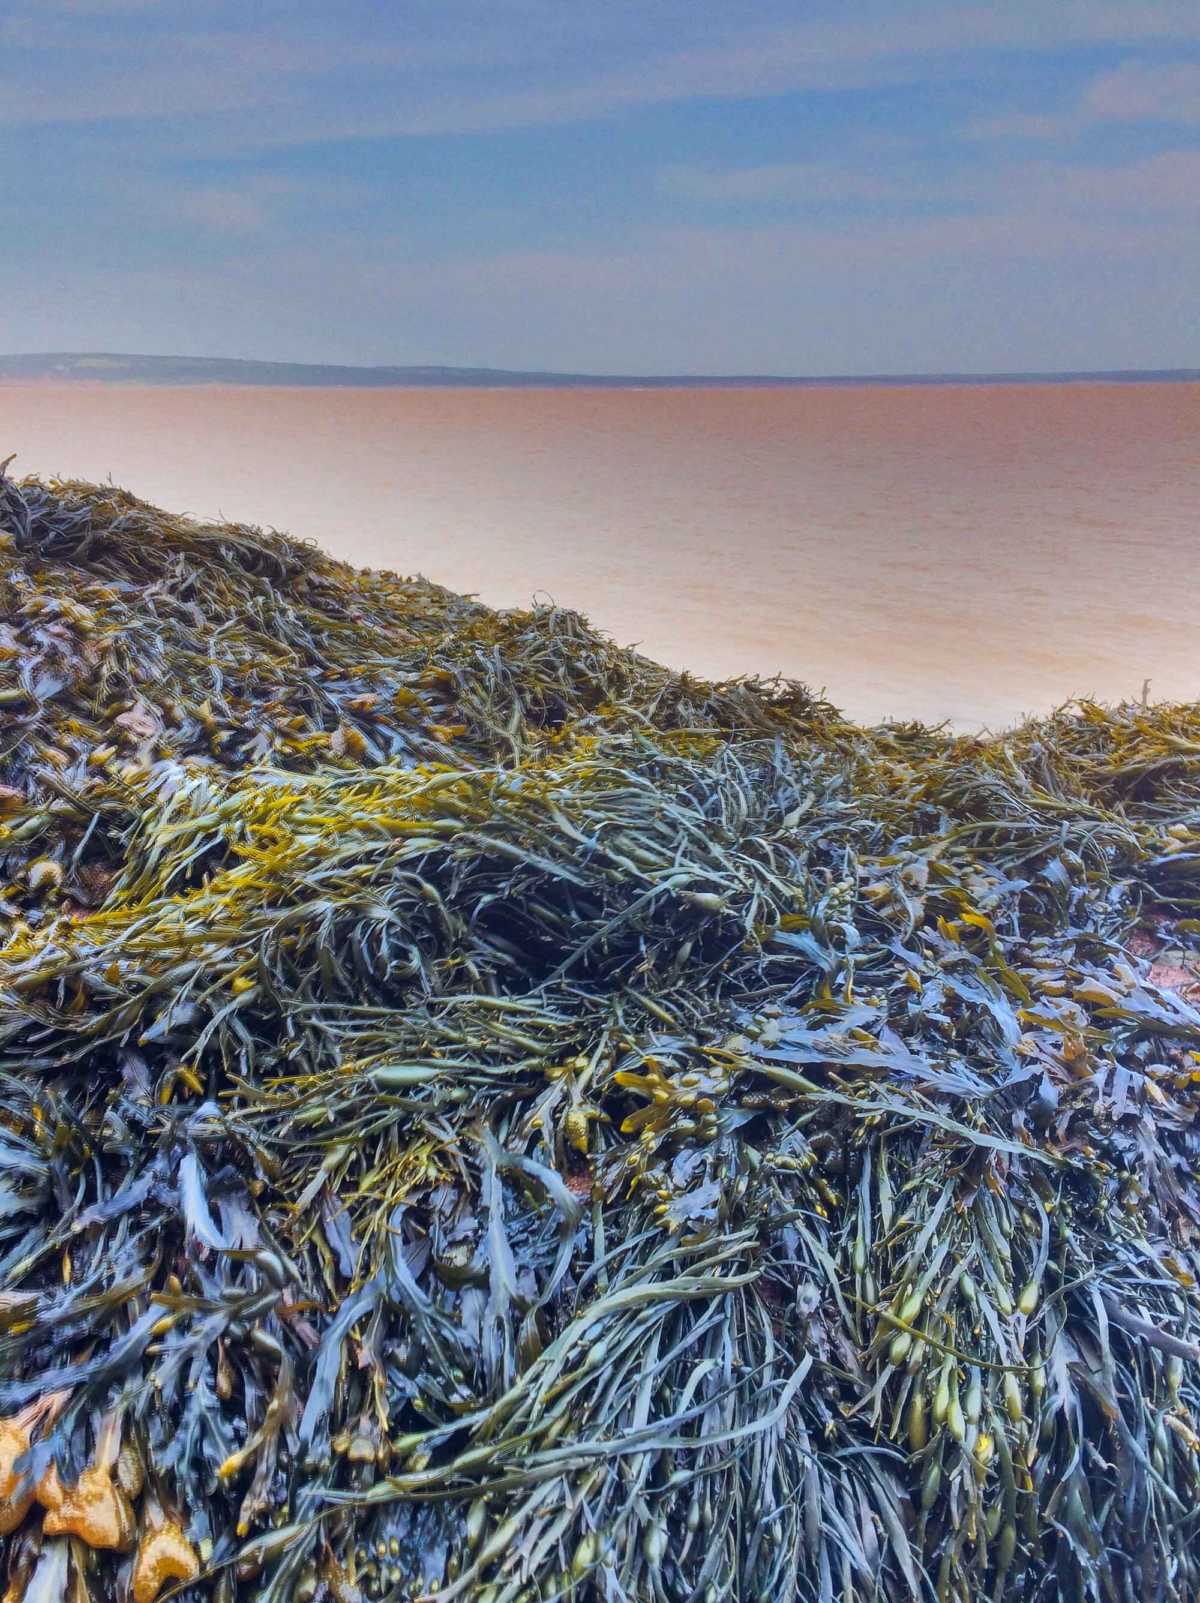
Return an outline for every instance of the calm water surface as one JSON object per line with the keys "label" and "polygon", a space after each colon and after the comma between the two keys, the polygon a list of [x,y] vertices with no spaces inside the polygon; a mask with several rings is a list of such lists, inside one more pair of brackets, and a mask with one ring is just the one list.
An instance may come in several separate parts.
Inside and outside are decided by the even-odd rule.
{"label": "calm water surface", "polygon": [[550,596],[656,658],[712,676],[779,671],[801,678],[858,717],[909,716],[994,727],[1081,693],[1112,699],[1139,694],[1146,678],[1155,697],[1200,697],[1200,385],[574,391],[0,388],[0,457],[18,451],[16,470],[110,479],[170,508],[285,528],[358,563],[420,573],[503,606]]}

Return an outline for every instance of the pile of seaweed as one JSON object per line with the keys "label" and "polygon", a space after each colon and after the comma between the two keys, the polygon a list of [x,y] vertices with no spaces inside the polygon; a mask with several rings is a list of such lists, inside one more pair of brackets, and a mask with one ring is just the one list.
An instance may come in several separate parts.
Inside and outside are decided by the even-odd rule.
{"label": "pile of seaweed", "polygon": [[113,489],[0,479],[0,1535],[6,1603],[190,1600],[684,1603],[941,1599],[1195,1599],[1200,1593],[1200,1013],[1189,997],[1200,900],[1200,706],[1073,707],[987,741],[911,725],[859,730],[797,685],[696,682],[619,649],[562,610],[499,614],[423,581],[355,571],[282,535],[173,518]]}

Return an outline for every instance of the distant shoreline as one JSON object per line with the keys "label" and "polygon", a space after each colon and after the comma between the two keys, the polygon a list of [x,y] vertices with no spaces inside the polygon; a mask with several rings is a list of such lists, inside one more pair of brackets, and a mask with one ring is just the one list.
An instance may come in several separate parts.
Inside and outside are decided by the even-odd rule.
{"label": "distant shoreline", "polygon": [[980,387],[1026,385],[1200,383],[1200,368],[996,373],[886,374],[797,376],[781,375],[613,375],[427,366],[364,367],[104,353],[43,353],[0,357],[0,386],[15,387],[67,384],[73,387],[213,387],[391,389],[699,389]]}

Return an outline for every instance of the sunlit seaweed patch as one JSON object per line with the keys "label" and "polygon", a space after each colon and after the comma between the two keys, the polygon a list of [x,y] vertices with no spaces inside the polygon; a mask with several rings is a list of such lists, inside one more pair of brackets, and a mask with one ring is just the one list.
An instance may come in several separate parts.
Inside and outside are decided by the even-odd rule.
{"label": "sunlit seaweed patch", "polygon": [[682,1603],[944,1599],[1194,1600],[1200,1594],[1199,991],[1200,708],[1076,706],[987,741],[911,725],[859,730],[797,685],[703,685],[617,649],[569,613],[499,614],[419,580],[356,572],[281,536],[172,518],[114,490],[0,480],[0,1542],[5,1603],[214,1600]]}

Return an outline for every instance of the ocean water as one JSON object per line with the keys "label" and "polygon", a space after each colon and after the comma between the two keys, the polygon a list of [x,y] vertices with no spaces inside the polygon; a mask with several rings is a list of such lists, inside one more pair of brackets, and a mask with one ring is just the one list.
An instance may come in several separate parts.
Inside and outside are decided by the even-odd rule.
{"label": "ocean water", "polygon": [[1200,697],[1200,385],[1073,384],[1056,386],[593,390],[304,390],[216,388],[0,387],[0,458],[17,451],[15,470],[110,480],[170,508],[288,529],[358,563],[420,573],[498,605],[526,605],[534,596],[580,609],[621,642],[708,676],[781,672],[803,680],[858,718],[912,717],[992,729],[1075,696],[1122,697]]}

